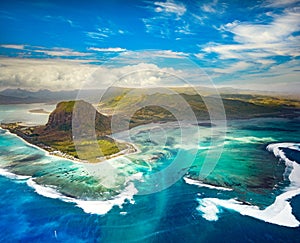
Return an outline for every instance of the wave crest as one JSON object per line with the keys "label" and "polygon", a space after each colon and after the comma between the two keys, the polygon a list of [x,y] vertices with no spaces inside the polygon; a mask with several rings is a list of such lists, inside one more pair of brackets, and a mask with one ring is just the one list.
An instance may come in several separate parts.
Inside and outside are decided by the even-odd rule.
{"label": "wave crest", "polygon": [[267,146],[267,150],[273,153],[274,155],[285,163],[286,167],[290,169],[288,177],[290,184],[283,193],[276,197],[275,202],[263,210],[261,210],[256,206],[250,205],[246,205],[234,199],[225,200],[216,198],[206,198],[198,199],[199,205],[197,209],[202,215],[207,220],[213,221],[218,220],[219,208],[224,208],[235,211],[243,215],[249,216],[270,223],[288,227],[296,227],[300,226],[300,223],[292,213],[292,207],[289,201],[292,198],[300,194],[300,165],[295,161],[289,160],[282,149],[287,148],[300,151],[299,143],[275,143]]}

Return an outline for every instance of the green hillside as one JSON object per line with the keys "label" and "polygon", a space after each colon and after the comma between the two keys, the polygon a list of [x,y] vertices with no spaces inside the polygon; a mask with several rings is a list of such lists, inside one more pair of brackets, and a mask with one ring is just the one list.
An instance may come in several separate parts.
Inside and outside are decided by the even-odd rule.
{"label": "green hillside", "polygon": [[[132,114],[130,121],[131,126],[136,126],[145,123],[160,121],[168,121],[175,120],[174,114],[179,114],[179,117],[183,117],[188,120],[189,113],[187,112],[187,108],[191,108],[196,116],[198,120],[209,119],[206,103],[212,104],[211,107],[212,110],[220,109],[218,98],[207,92],[207,95],[202,98],[194,91],[189,88],[187,93],[169,94],[159,92],[157,89],[152,91],[143,89],[126,89],[123,93],[108,97],[101,101],[98,107],[99,111],[118,117],[127,117]],[[284,116],[293,117],[300,108],[300,101],[291,99],[263,95],[243,94],[223,94],[221,95],[227,119],[239,119],[261,117],[267,117],[271,116],[280,117]],[[178,101],[183,98],[187,103]],[[177,91],[185,91],[179,87]],[[167,104],[167,108],[163,106]]]}

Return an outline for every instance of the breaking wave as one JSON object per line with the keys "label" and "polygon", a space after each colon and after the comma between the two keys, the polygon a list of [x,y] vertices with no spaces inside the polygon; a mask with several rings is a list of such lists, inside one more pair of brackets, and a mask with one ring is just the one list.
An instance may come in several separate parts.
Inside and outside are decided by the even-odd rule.
{"label": "breaking wave", "polygon": [[291,205],[289,201],[292,198],[300,194],[300,168],[299,161],[293,161],[289,159],[287,155],[283,150],[287,148],[296,151],[300,152],[299,146],[300,144],[292,143],[275,143],[267,146],[267,150],[273,153],[281,161],[285,163],[286,169],[285,173],[289,173],[288,178],[290,183],[283,193],[277,196],[273,204],[262,210],[256,206],[243,203],[235,199],[231,199],[227,200],[215,198],[206,198],[198,199],[199,205],[197,209],[205,219],[212,221],[218,220],[218,214],[220,214],[220,208],[224,208],[235,211],[243,215],[249,216],[270,223],[288,227],[298,227],[300,223],[293,214]]}

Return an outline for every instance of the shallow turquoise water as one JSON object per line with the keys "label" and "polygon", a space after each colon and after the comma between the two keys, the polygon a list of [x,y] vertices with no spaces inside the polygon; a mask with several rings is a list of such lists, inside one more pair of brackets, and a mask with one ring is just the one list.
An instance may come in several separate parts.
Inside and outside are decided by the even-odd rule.
{"label": "shallow turquoise water", "polygon": [[[267,144],[282,143],[300,144],[300,119],[272,119],[268,118],[229,122],[224,146],[220,159],[209,176],[201,180],[202,185],[197,185],[203,160],[210,143],[209,138],[210,128],[199,127],[200,135],[188,126],[184,134],[189,134],[189,142],[179,143],[180,129],[170,126],[165,131],[167,139],[160,139],[161,131],[155,132],[152,127],[150,136],[146,125],[142,130],[133,131],[132,138],[142,152],[111,160],[106,166],[84,165],[48,155],[35,147],[29,146],[17,137],[2,130],[0,132],[0,156],[2,172],[0,179],[1,194],[0,199],[0,237],[1,241],[42,242],[52,242],[56,240],[66,242],[196,242],[237,241],[272,242],[277,241],[294,242],[298,240],[300,231],[299,227],[280,226],[282,219],[272,223],[264,222],[269,220],[268,215],[260,219],[257,213],[271,205],[280,194],[300,187],[297,183],[297,174],[294,179],[289,177],[293,168],[287,166],[284,160],[275,157],[274,153],[266,149]],[[139,195],[139,191],[150,185],[144,181],[150,176],[167,168],[180,151],[191,152],[194,142],[192,134],[198,139],[200,149],[194,162],[183,177],[192,179],[188,181],[181,178],[169,187],[153,194]],[[300,197],[296,196],[291,199],[292,213],[284,212],[283,217],[292,223],[292,215],[300,222]],[[285,154],[299,163],[297,150],[286,148]],[[112,175],[107,181],[98,170],[107,169]],[[157,183],[168,184],[168,179],[162,177]],[[243,216],[245,209],[255,215]],[[242,201],[242,206],[230,200]],[[124,138],[123,134],[118,134],[119,138]],[[209,184],[218,188],[208,188]]]}

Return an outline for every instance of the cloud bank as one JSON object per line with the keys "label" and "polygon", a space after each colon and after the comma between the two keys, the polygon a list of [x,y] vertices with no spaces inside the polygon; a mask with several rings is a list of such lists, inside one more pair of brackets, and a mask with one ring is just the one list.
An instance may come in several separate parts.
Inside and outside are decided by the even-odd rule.
{"label": "cloud bank", "polygon": [[9,87],[15,88],[19,87],[31,89],[38,89],[45,88],[55,90],[89,89],[94,88],[99,89],[106,88],[112,85],[132,87],[138,87],[172,85],[183,85],[179,78],[185,75],[182,71],[171,68],[161,68],[154,64],[146,63],[142,63],[117,67],[99,66],[86,63],[76,60],[49,60],[27,59],[5,58],[0,58],[0,86],[4,88]]}

